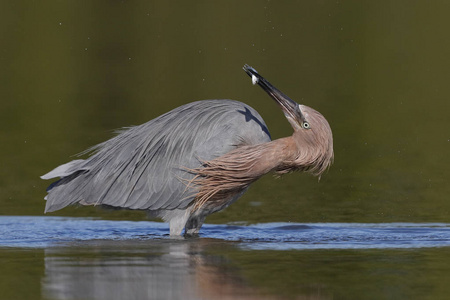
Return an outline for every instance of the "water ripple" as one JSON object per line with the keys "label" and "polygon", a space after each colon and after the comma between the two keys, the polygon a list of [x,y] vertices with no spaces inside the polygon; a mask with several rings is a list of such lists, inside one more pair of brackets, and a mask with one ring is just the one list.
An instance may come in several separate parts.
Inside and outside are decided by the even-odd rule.
{"label": "water ripple", "polygon": [[[305,224],[291,223],[265,223],[245,226],[232,224],[224,225],[205,224],[201,231],[200,238],[206,238],[229,241],[238,242],[238,246],[244,249],[259,250],[323,249],[360,249],[446,247],[450,246],[450,224],[444,223],[312,223]],[[164,239],[170,240],[167,224],[147,221],[115,221],[85,218],[45,217],[25,216],[0,216],[0,247],[44,248],[64,245],[69,242],[80,242],[94,240],[141,240]]]}

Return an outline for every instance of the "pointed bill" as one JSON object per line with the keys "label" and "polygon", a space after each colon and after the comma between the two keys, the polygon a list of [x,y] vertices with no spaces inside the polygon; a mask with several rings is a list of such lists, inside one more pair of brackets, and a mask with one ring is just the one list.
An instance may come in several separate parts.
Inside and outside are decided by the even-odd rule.
{"label": "pointed bill", "polygon": [[286,95],[276,88],[256,71],[255,69],[248,65],[244,65],[243,69],[252,79],[253,85],[257,84],[272,97],[281,108],[285,116],[288,120],[294,129],[297,130],[303,127],[303,124],[307,124],[306,120],[300,109],[300,106]]}

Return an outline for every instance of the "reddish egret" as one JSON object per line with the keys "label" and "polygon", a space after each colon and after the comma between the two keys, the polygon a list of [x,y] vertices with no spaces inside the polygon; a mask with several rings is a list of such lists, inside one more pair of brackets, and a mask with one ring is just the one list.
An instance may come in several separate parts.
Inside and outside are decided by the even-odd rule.
{"label": "reddish egret", "polygon": [[55,211],[72,204],[112,206],[118,208],[145,210],[151,215],[170,222],[170,235],[180,235],[184,228],[187,235],[197,234],[207,215],[222,210],[234,202],[248,189],[249,185],[264,175],[272,171],[278,174],[284,174],[293,171],[305,171],[320,176],[333,161],[333,144],[331,128],[325,118],[317,111],[304,105],[299,105],[273,86],[250,66],[245,65],[244,70],[252,79],[253,84],[257,84],[274,99],[295,131],[291,136],[271,141],[270,135],[265,123],[256,110],[241,102],[230,100],[203,100],[183,105],[142,125],[124,129],[115,137],[89,149],[84,153],[92,153],[87,159],[74,160],[60,166],[40,178],[45,179],[61,177],[47,188],[45,212]]}

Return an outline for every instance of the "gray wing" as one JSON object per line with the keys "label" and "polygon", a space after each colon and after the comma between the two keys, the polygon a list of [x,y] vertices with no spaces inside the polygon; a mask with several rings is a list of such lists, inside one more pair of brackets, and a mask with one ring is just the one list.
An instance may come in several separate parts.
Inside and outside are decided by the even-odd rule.
{"label": "gray wing", "polygon": [[258,144],[270,141],[269,132],[261,116],[249,106],[241,102],[230,100],[205,100],[187,104],[173,110],[142,125],[125,129],[115,137],[90,149],[95,153],[85,160],[75,160],[60,166],[40,178],[46,179],[61,177],[61,179],[51,184],[48,189],[46,212],[54,211],[75,203],[113,206],[125,208],[154,210],[186,208],[194,198],[193,191],[186,188],[186,181],[194,176],[185,170],[201,167],[201,161],[214,159],[242,145]]}

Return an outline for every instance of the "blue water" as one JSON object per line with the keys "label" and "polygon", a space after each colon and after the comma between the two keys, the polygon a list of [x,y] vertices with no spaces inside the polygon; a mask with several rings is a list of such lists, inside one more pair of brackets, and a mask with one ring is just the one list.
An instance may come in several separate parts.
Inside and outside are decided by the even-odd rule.
{"label": "blue water", "polygon": [[[200,238],[206,238],[238,242],[240,248],[254,250],[331,249],[362,249],[446,247],[450,246],[450,224],[444,223],[378,223],[372,224],[350,223],[310,223],[306,224],[292,223],[265,223],[252,225],[216,225],[206,224],[202,227]],[[117,221],[83,218],[20,216],[0,216],[0,247],[46,248],[66,245],[75,242],[106,240],[134,241],[139,240],[170,240],[168,225],[164,223],[145,221]]]}

